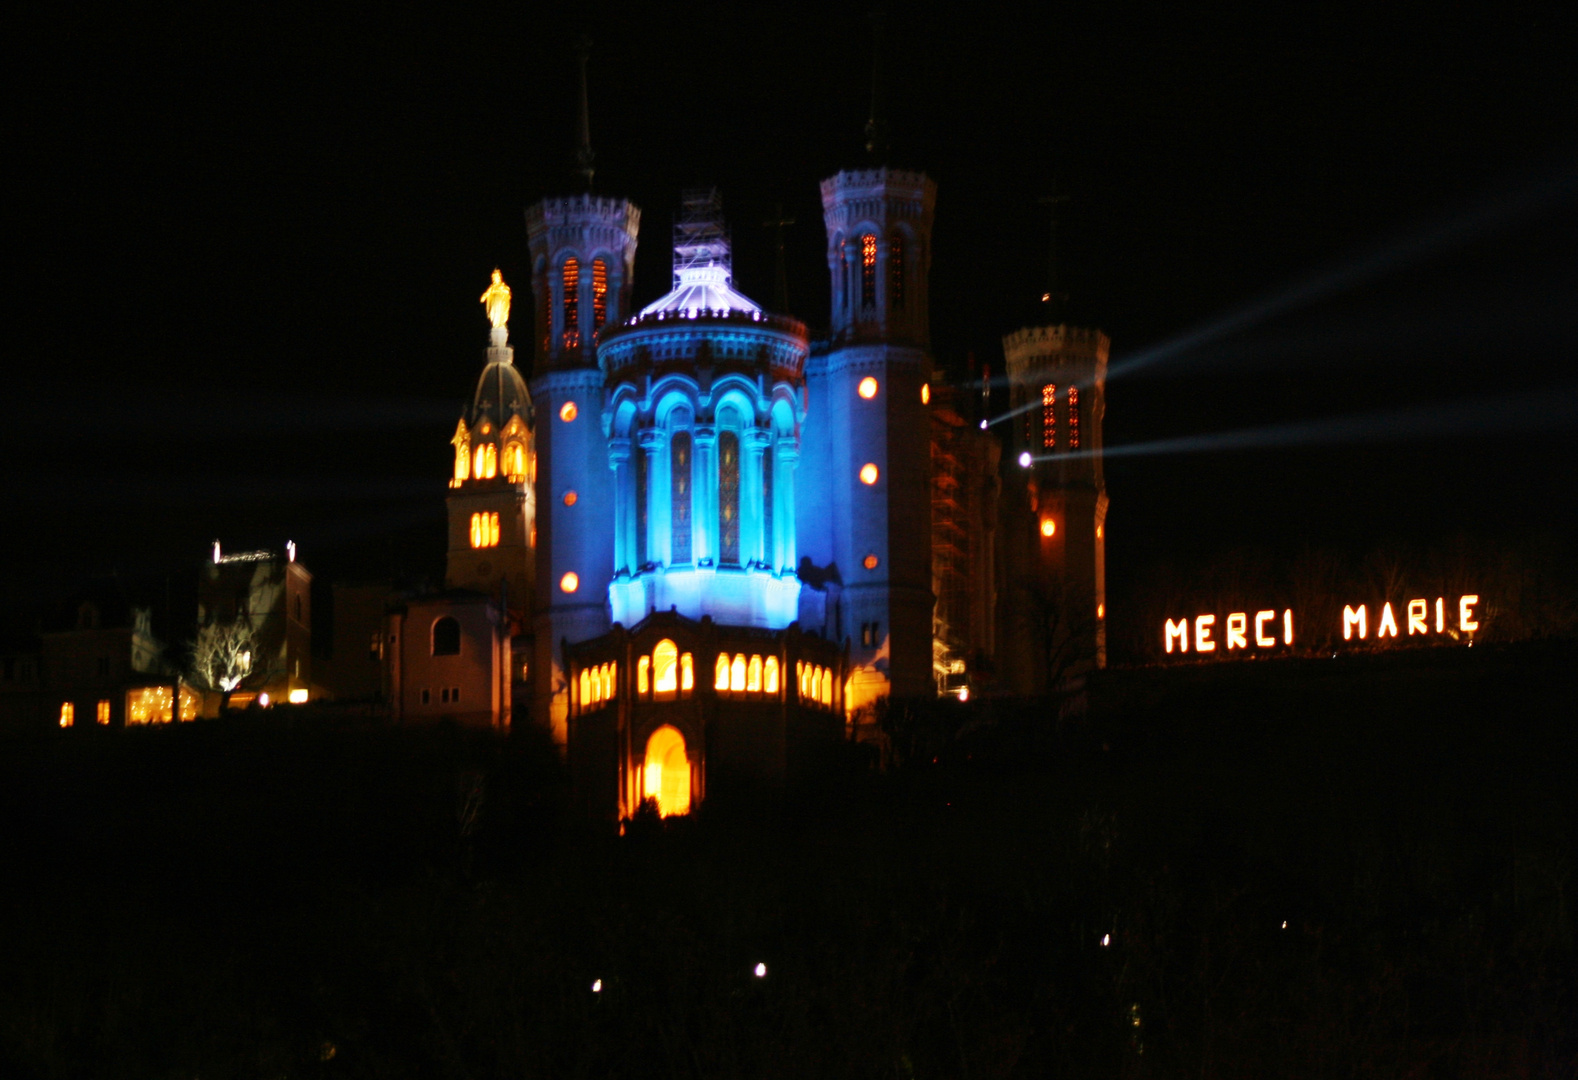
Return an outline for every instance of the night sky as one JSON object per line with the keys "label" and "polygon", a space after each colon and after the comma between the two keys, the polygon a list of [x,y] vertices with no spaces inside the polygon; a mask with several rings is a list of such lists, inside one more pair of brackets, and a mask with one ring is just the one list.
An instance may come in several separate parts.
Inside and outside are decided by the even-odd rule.
{"label": "night sky", "polygon": [[[106,572],[188,575],[216,536],[231,548],[297,541],[310,568],[338,581],[441,568],[447,440],[481,365],[487,325],[478,298],[496,264],[517,290],[516,342],[530,340],[525,206],[568,190],[575,100],[572,35],[589,25],[596,191],[632,197],[643,209],[636,303],[667,291],[671,218],[682,186],[718,184],[735,239],[737,285],[763,303],[772,301],[774,205],[798,219],[788,232],[791,309],[814,328],[825,326],[828,286],[817,182],[840,168],[863,167],[872,35],[859,7],[418,5],[343,12],[249,4],[234,10],[58,7],[13,34],[27,54],[9,99],[5,439],[8,497],[3,604],[14,608]],[[1035,319],[1048,261],[1045,193],[1062,192],[1060,262],[1075,321],[1107,330],[1114,344],[1106,435],[1110,447],[1363,415],[1363,423],[1305,425],[1258,448],[1110,458],[1109,576],[1115,587],[1164,555],[1185,567],[1230,545],[1438,543],[1460,531],[1491,538],[1574,528],[1578,414],[1578,105],[1571,16],[1518,5],[1105,5],[951,6],[888,20],[890,163],[924,169],[939,184],[931,290],[936,361],[961,380],[970,354],[1001,372],[1001,335]]]}

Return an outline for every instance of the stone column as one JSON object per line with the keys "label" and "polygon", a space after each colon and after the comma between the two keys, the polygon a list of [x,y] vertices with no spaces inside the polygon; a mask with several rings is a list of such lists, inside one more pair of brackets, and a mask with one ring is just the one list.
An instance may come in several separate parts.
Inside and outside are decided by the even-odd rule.
{"label": "stone column", "polygon": [[613,490],[613,524],[614,530],[613,569],[616,576],[622,572],[632,573],[636,570],[634,532],[636,519],[633,502],[635,493],[629,465],[631,443],[629,437],[616,437],[609,440],[609,464],[614,475]]}
{"label": "stone column", "polygon": [[741,564],[745,566],[764,563],[771,553],[764,554],[764,546],[770,547],[771,538],[764,537],[764,520],[762,465],[763,452],[770,442],[768,430],[753,427],[741,432],[740,539]]}
{"label": "stone column", "polygon": [[666,432],[659,429],[647,428],[639,432],[640,444],[646,455],[647,481],[647,551],[649,561],[656,565],[666,566],[670,563],[672,538],[671,523],[672,506],[670,490]]}
{"label": "stone column", "polygon": [[775,499],[774,525],[779,537],[777,560],[774,569],[797,570],[797,556],[795,522],[795,472],[799,458],[798,438],[780,435],[776,444],[774,485]]}
{"label": "stone column", "polygon": [[693,425],[692,436],[694,449],[693,464],[692,543],[694,564],[700,566],[704,563],[715,566],[719,557],[718,500],[717,492],[718,474],[716,455],[716,428],[712,425]]}

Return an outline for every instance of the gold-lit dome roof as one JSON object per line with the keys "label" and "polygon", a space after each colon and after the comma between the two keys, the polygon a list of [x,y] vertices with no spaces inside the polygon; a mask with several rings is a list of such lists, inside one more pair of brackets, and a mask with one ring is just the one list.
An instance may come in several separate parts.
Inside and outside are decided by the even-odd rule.
{"label": "gold-lit dome roof", "polygon": [[471,412],[471,422],[474,429],[484,420],[491,420],[496,428],[502,429],[512,415],[518,414],[528,424],[532,424],[531,396],[519,371],[510,360],[493,360],[486,365],[477,385]]}

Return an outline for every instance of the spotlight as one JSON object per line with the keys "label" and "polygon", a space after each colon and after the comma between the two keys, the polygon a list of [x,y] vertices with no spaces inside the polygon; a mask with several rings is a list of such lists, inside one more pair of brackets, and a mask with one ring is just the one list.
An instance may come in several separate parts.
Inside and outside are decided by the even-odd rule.
{"label": "spotlight", "polygon": [[1032,463],[1032,455],[1027,451],[1022,451],[1018,459],[1019,465],[1023,468],[1029,468]]}
{"label": "spotlight", "polygon": [[760,978],[764,978],[767,973],[767,966],[763,963],[758,962],[755,966],[753,970],[755,977]]}

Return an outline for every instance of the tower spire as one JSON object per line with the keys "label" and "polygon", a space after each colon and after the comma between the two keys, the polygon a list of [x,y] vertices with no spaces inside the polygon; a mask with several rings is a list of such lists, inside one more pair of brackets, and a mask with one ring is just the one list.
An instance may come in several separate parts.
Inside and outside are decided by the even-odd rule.
{"label": "tower spire", "polygon": [[595,155],[591,146],[589,120],[587,66],[591,42],[589,35],[581,34],[576,41],[579,83],[578,141],[573,173],[589,192],[593,183]]}
{"label": "tower spire", "polygon": [[869,14],[872,30],[872,68],[870,109],[865,127],[865,148],[874,163],[881,163],[885,160],[889,147],[888,134],[882,108],[883,74],[886,46],[885,17],[881,9],[874,9]]}
{"label": "tower spire", "polygon": [[1068,294],[1061,289],[1058,272],[1057,247],[1057,206],[1069,202],[1069,196],[1058,194],[1055,177],[1051,186],[1051,192],[1038,200],[1041,205],[1048,208],[1049,218],[1049,239],[1046,287],[1041,297],[1042,308],[1047,325],[1057,325],[1065,319]]}
{"label": "tower spire", "polygon": [[781,203],[775,204],[773,217],[763,222],[763,227],[775,229],[775,253],[776,257],[774,301],[774,310],[781,314],[788,314],[789,307],[786,258],[784,229],[797,223],[792,216],[786,216]]}

